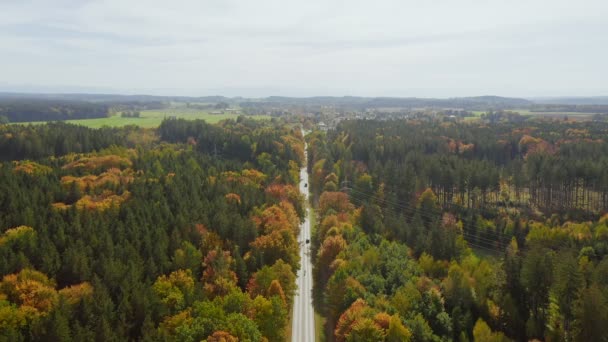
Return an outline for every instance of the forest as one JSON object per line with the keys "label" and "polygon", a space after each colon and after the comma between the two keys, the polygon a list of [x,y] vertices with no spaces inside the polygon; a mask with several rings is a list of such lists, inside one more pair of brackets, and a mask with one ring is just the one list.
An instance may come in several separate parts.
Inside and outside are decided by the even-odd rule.
{"label": "forest", "polygon": [[303,201],[297,185],[304,156],[301,131],[281,121],[255,121],[242,117],[211,126],[202,121],[167,120],[156,130],[133,127],[93,129],[62,123],[39,125],[0,125],[0,148],[3,161],[0,168],[0,341],[285,341],[299,261],[296,238],[303,215]]}
{"label": "forest", "polygon": [[78,119],[102,118],[109,116],[109,106],[106,104],[81,101],[65,100],[4,98],[0,98],[0,124],[10,122],[48,121]]}
{"label": "forest", "polygon": [[315,307],[324,318],[324,337],[328,341],[597,341],[608,336],[608,237],[608,158],[607,125],[602,123],[544,120],[522,122],[467,123],[412,119],[387,121],[347,120],[327,132],[316,131],[308,135],[308,166],[317,221],[313,241]]}
{"label": "forest", "polygon": [[[427,117],[393,120],[345,120],[329,131],[316,130],[311,118],[291,116],[260,121],[242,117],[212,125],[200,120],[167,119],[156,130],[132,126],[94,129],[60,122],[37,125],[0,125],[0,341],[285,341],[290,335],[291,309],[296,291],[296,276],[300,265],[298,235],[308,204],[313,208],[315,221],[311,245],[314,308],[321,318],[322,341],[601,341],[608,333],[608,122],[518,119],[502,114],[491,120],[466,122]],[[298,188],[299,171],[305,165],[309,172],[311,199],[307,204]],[[299,126],[310,129],[304,137]]]}

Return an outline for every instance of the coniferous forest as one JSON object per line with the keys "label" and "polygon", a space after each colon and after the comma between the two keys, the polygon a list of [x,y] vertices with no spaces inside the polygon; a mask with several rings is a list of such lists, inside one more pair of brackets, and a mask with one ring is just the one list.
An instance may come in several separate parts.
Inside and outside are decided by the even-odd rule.
{"label": "coniferous forest", "polygon": [[281,123],[241,118],[211,126],[201,121],[167,120],[156,131],[133,127],[95,130],[62,123],[34,126],[1,126],[0,149],[3,161],[0,167],[0,340],[5,341],[234,341],[279,341],[285,339],[288,316],[294,291],[298,259],[296,238],[303,213],[303,202],[297,186],[300,165],[303,161],[303,139],[300,132]]}
{"label": "coniferous forest", "polygon": [[424,118],[392,121],[358,120],[342,121],[335,130],[308,134],[310,180],[317,212],[317,222],[313,244],[316,309],[325,317],[324,332],[327,341],[601,341],[608,336],[608,141],[608,124],[595,122],[533,121],[514,122],[509,120],[469,123]]}
{"label": "coniferous forest", "polygon": [[[299,264],[298,232],[308,204],[315,216],[311,248],[314,284],[313,297],[324,341],[600,341],[608,335],[608,124],[599,122],[529,121],[504,120],[467,122],[412,118],[388,121],[346,120],[327,132],[312,129],[303,137],[299,126],[315,128],[308,119],[293,116],[261,122],[242,117],[212,125],[203,121],[165,120],[156,130],[133,127],[92,129],[64,123],[0,126],[0,341],[285,341],[288,337]],[[307,204],[298,188],[299,172],[306,165],[310,176],[311,201]]]}

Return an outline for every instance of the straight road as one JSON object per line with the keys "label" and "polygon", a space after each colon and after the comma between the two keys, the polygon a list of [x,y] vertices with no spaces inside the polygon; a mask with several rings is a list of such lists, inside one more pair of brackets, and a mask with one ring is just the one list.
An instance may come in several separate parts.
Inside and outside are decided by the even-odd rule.
{"label": "straight road", "polygon": [[[305,195],[306,205],[305,221],[301,225],[299,238],[300,246],[300,269],[297,275],[297,283],[298,289],[294,298],[294,304],[292,324],[292,342],[315,342],[315,334],[314,311],[312,303],[312,263],[310,257],[310,245],[305,242],[311,238],[311,231],[308,204],[309,191],[308,184],[308,175],[306,167],[306,163],[300,172],[300,192]],[[308,147],[305,144],[305,156]]]}

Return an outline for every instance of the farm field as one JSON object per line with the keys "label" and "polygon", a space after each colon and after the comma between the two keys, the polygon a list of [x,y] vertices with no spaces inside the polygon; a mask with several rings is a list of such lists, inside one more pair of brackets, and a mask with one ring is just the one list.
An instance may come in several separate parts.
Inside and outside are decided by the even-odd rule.
{"label": "farm field", "polygon": [[[147,110],[141,111],[141,115],[139,118],[125,117],[121,117],[120,114],[105,118],[86,119],[74,120],[66,120],[66,122],[77,124],[93,128],[99,128],[104,126],[117,127],[121,127],[129,125],[135,125],[146,128],[151,128],[158,127],[164,118],[172,117],[190,120],[202,119],[210,123],[215,123],[227,119],[236,119],[240,114],[231,113],[215,114],[198,110],[175,108],[160,110]],[[22,122],[13,124],[44,124],[46,121],[39,121],[37,122]],[[268,115],[250,116],[256,119],[271,119]]]}
{"label": "farm field", "polygon": [[[562,118],[567,117],[577,120],[586,120],[593,116],[595,113],[574,112],[550,111],[545,112],[543,111],[531,111],[527,109],[515,109],[509,110],[524,115],[534,117]],[[476,121],[480,116],[488,111],[472,111],[474,116],[465,118],[465,121]]]}
{"label": "farm field", "polygon": [[597,113],[593,113],[576,112],[556,111],[532,111],[525,109],[521,109],[517,110],[514,110],[522,115],[543,116],[556,116],[561,117],[565,116],[574,117],[584,118],[585,117],[589,117]]}

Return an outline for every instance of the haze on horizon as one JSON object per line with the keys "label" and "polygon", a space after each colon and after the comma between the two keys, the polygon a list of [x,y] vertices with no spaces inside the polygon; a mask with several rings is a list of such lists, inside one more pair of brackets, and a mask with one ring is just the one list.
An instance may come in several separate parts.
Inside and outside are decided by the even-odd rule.
{"label": "haze on horizon", "polygon": [[608,96],[605,79],[608,74],[608,2],[600,0],[575,2],[562,0],[511,1],[447,0],[421,1],[286,1],[276,0],[238,1],[82,0],[9,0],[0,2],[0,41],[2,45],[0,91],[138,93],[165,95],[216,95],[256,97],[272,95],[295,96],[333,95],[423,97],[440,97],[486,95],[531,97],[536,96]]}

